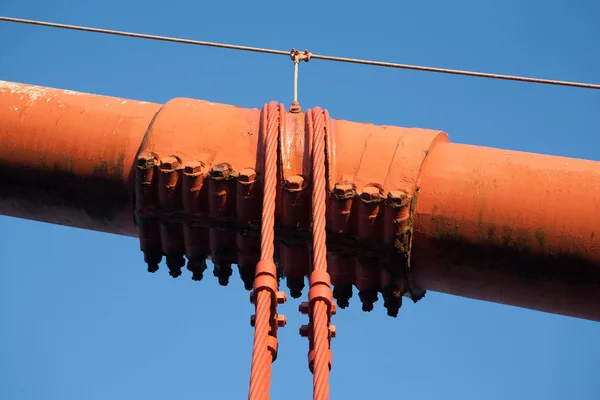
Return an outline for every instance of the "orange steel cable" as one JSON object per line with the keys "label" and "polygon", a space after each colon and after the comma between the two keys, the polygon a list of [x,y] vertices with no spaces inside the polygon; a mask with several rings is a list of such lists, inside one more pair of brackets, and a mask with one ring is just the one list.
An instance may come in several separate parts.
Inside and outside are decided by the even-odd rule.
{"label": "orange steel cable", "polygon": [[[249,395],[249,400],[264,400],[269,398],[271,367],[276,349],[271,348],[270,338],[273,334],[273,322],[276,317],[274,308],[276,292],[276,267],[273,260],[274,254],[274,241],[275,207],[277,184],[277,154],[280,106],[276,102],[272,102],[263,108],[261,127],[263,131],[262,139],[264,163],[263,174],[263,199],[261,233],[261,262],[257,266],[255,278],[256,307],[254,340]],[[257,285],[265,272],[270,279],[270,284],[275,286],[272,290],[258,290]]]}
{"label": "orange steel cable", "polygon": [[261,235],[261,260],[272,260],[274,256],[274,235],[275,215],[277,180],[277,156],[279,120],[279,105],[275,102],[270,102],[263,114],[267,114],[266,123],[265,135],[263,136],[264,158],[264,173],[263,201]]}
{"label": "orange steel cable", "polygon": [[249,400],[263,400],[269,398],[271,367],[272,359],[269,353],[268,344],[268,340],[270,324],[270,294],[264,290],[258,293],[256,301],[256,313],[253,352],[252,356],[251,375],[250,379]]}
{"label": "orange steel cable", "polygon": [[[325,160],[325,120],[324,111],[318,107],[307,112],[308,130],[313,130],[312,153],[312,183],[313,187],[312,198],[312,208],[313,258],[313,271],[327,271],[326,256],[326,203],[327,195],[326,191]],[[327,400],[329,396],[329,371],[330,367],[329,328],[330,310],[323,299],[316,299],[311,307],[312,317],[312,337],[314,348],[313,381],[313,400]],[[311,274],[311,290],[316,282],[312,282],[314,275]]]}
{"label": "orange steel cable", "polygon": [[[600,84],[596,84],[559,80],[538,78],[463,70],[415,65],[334,56],[314,54],[310,53],[311,58],[327,61],[349,63],[392,68],[457,75],[493,79],[516,81],[532,83],[573,87],[600,90]],[[121,36],[179,43],[236,50],[290,56],[290,51],[229,44],[147,34],[81,26],[9,17],[0,16],[0,21],[27,24],[73,30]]]}

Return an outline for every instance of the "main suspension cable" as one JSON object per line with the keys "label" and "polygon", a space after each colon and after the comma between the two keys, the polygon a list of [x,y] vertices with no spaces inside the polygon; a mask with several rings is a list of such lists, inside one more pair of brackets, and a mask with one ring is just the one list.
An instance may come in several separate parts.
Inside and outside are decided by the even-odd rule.
{"label": "main suspension cable", "polygon": [[[579,82],[500,74],[454,69],[433,67],[353,58],[324,55],[310,53],[311,58],[326,61],[359,64],[382,67],[448,74],[493,79],[572,87],[600,90],[600,84],[585,83]],[[107,29],[57,23],[43,21],[0,16],[0,21],[42,26],[65,29],[122,36],[202,46],[204,46],[261,53],[290,56],[290,51],[213,42],[187,39]]]}

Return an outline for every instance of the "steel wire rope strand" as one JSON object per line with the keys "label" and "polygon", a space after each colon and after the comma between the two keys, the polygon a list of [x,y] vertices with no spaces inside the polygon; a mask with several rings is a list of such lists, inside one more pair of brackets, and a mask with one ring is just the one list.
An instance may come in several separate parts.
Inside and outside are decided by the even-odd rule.
{"label": "steel wire rope strand", "polygon": [[[348,63],[391,68],[456,75],[503,80],[572,87],[600,90],[600,84],[585,83],[579,82],[538,78],[463,70],[415,65],[335,56],[315,54],[311,54],[311,59],[318,59],[326,61]],[[221,43],[147,34],[66,24],[1,16],[0,21],[42,26],[65,29],[137,38],[219,48],[279,55],[290,56],[290,51]]]}
{"label": "steel wire rope strand", "polygon": [[271,361],[268,346],[270,307],[270,302],[269,293],[265,291],[261,291],[255,300],[256,304],[256,310],[255,327],[251,367],[250,384],[248,400],[264,400],[269,398],[271,367]]}
{"label": "steel wire rope strand", "polygon": [[[273,262],[274,248],[275,203],[277,186],[277,155],[279,120],[279,104],[272,102],[264,107],[261,118],[263,157],[264,166],[263,171],[263,196],[261,228],[261,261],[268,261]],[[264,400],[269,398],[270,382],[272,358],[268,346],[269,332],[273,315],[271,315],[272,294],[265,290],[260,290],[255,300],[256,306],[254,344],[253,348],[249,395],[249,400]],[[274,275],[277,271],[272,271]]]}
{"label": "steel wire rope strand", "polygon": [[[326,191],[325,148],[325,119],[323,110],[317,107],[307,112],[308,127],[313,130],[312,153],[312,206],[313,260],[313,269],[327,272],[326,247],[326,203],[327,195]],[[317,299],[312,307],[313,319],[314,360],[313,375],[313,400],[329,400],[329,329],[328,325],[329,319],[327,304],[322,300]]]}

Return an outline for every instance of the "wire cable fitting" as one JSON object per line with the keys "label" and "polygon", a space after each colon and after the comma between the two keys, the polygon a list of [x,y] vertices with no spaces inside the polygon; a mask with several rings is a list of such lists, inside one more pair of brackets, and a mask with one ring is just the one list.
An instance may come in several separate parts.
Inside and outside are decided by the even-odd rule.
{"label": "wire cable fitting", "polygon": [[[559,80],[547,79],[472,71],[424,66],[361,59],[326,55],[311,54],[311,58],[335,62],[349,63],[392,68],[412,70],[493,79],[562,86],[600,90],[600,84],[596,84]],[[73,25],[34,20],[0,16],[0,21],[42,26],[73,30],[106,34],[170,42],[227,49],[290,56],[289,51],[221,43],[154,35]]]}
{"label": "wire cable fitting", "polygon": [[298,81],[299,65],[300,61],[310,61],[312,54],[307,50],[301,52],[293,48],[290,53],[290,57],[294,64],[294,84],[293,101],[291,106],[289,110],[292,113],[301,113],[302,109],[298,102]]}

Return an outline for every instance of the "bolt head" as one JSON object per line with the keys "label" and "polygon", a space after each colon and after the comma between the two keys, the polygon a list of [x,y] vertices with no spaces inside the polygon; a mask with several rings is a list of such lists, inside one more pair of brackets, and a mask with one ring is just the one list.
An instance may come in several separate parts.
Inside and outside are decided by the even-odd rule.
{"label": "bolt head", "polygon": [[256,321],[256,315],[251,315],[250,319],[250,323],[252,327],[255,327]]}
{"label": "bolt head", "polygon": [[308,337],[310,332],[310,327],[307,325],[302,325],[299,329],[299,333],[301,337]]}
{"label": "bolt head", "polygon": [[310,306],[308,302],[303,302],[299,304],[299,309],[300,313],[304,314],[308,314],[310,309]]}
{"label": "bolt head", "polygon": [[391,190],[388,194],[388,198],[393,199],[399,199],[401,200],[406,198],[407,196],[405,192],[401,190]]}
{"label": "bolt head", "polygon": [[393,190],[388,193],[387,200],[389,204],[399,206],[403,204],[406,200],[408,196],[407,195],[404,191],[400,190]]}
{"label": "bolt head", "polygon": [[197,174],[201,172],[203,167],[204,166],[202,162],[198,161],[190,161],[185,164],[184,171],[187,174]]}
{"label": "bolt head", "polygon": [[354,189],[352,185],[348,183],[338,183],[334,186],[333,193],[335,196],[340,197],[349,198],[353,196]]}
{"label": "bolt head", "polygon": [[283,292],[277,292],[276,295],[277,304],[283,304],[286,302],[287,298],[286,294]]}
{"label": "bolt head", "polygon": [[331,338],[335,338],[336,336],[336,329],[335,325],[330,325],[329,328],[329,330]]}
{"label": "bolt head", "polygon": [[238,178],[238,180],[243,183],[250,183],[255,181],[256,177],[256,172],[254,169],[250,168],[246,168],[239,171]]}
{"label": "bolt head", "polygon": [[231,171],[231,167],[229,164],[225,163],[221,163],[211,167],[210,172],[211,177],[216,178],[223,178],[229,176],[229,175]]}
{"label": "bolt head", "polygon": [[137,165],[141,167],[146,167],[148,168],[154,166],[156,160],[153,154],[149,152],[142,152],[137,158]]}
{"label": "bolt head", "polygon": [[303,188],[304,184],[304,179],[302,176],[298,175],[294,175],[294,176],[289,177],[285,180],[284,184],[286,189],[291,190],[300,190]]}
{"label": "bolt head", "polygon": [[164,158],[160,160],[160,166],[161,170],[170,171],[174,170],[179,167],[179,161],[176,157],[172,156],[170,156]]}
{"label": "bolt head", "polygon": [[360,195],[360,199],[367,201],[373,201],[380,200],[381,198],[381,194],[379,188],[372,186],[368,186],[363,189],[363,190]]}
{"label": "bolt head", "polygon": [[277,315],[276,319],[277,327],[279,327],[281,328],[286,326],[287,320],[285,316],[283,315]]}

